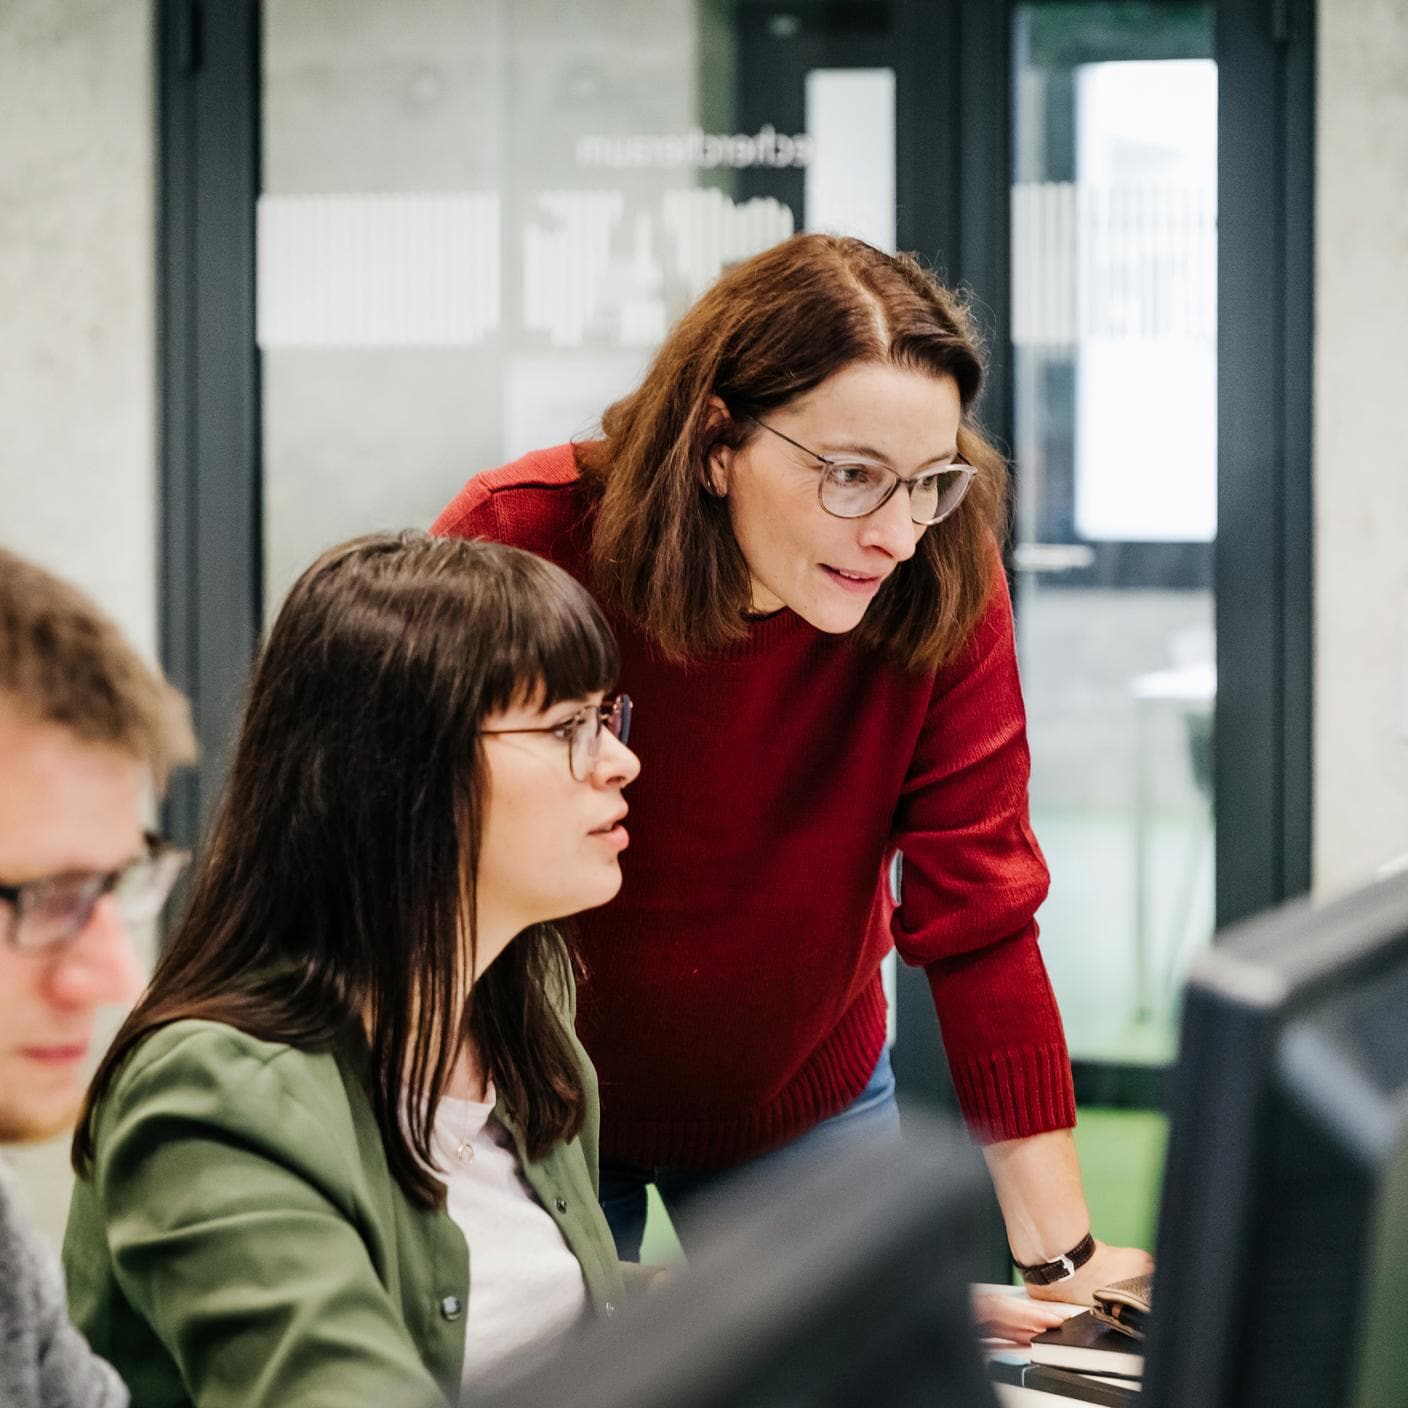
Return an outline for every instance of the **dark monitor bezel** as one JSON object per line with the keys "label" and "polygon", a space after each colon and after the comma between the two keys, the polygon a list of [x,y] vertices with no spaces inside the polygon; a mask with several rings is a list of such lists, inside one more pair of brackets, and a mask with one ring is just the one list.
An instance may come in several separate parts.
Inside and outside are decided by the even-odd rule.
{"label": "dark monitor bezel", "polygon": [[[1408,967],[1408,875],[1398,875],[1325,904],[1297,901],[1230,928],[1192,966],[1185,991],[1179,1059],[1170,1085],[1170,1131],[1158,1234],[1155,1302],[1146,1363],[1146,1408],[1197,1404],[1201,1408],[1219,1408],[1245,1376],[1245,1357],[1259,1352],[1244,1333],[1255,1268],[1247,1264],[1256,1233],[1257,1197],[1266,1173],[1273,1112],[1288,1105],[1325,1108],[1314,1072],[1288,1054],[1288,1039],[1301,1037],[1318,1012]],[[1366,1129],[1383,1115],[1362,1101],[1341,1111],[1346,1161],[1363,1160],[1368,1180],[1376,1171],[1368,1165],[1388,1157],[1380,1132]],[[1306,1294],[1314,1294],[1315,1267],[1305,1266]]]}
{"label": "dark monitor bezel", "polygon": [[[605,1322],[593,1323],[543,1365],[502,1389],[468,1395],[461,1402],[487,1408],[722,1408],[801,1402],[840,1407],[996,1408],[997,1400],[972,1324],[968,1286],[981,1257],[982,1219],[977,1214],[992,1194],[981,1160],[965,1134],[949,1121],[907,1111],[903,1141],[853,1149],[826,1166],[742,1177],[690,1219],[698,1249],[669,1285],[638,1297]],[[910,1381],[887,1398],[883,1365]]]}

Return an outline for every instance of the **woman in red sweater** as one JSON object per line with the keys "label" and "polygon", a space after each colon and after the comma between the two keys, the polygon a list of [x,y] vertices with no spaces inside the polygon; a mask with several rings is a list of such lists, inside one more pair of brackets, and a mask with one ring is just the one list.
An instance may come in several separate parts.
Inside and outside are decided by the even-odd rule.
{"label": "woman in red sweater", "polygon": [[[1007,467],[970,417],[983,369],[963,308],[916,263],[837,236],[799,235],[732,268],[676,324],[638,389],[605,411],[600,440],[546,450],[473,478],[438,519],[437,532],[500,539],[553,559],[593,589],[621,639],[623,684],[640,706],[635,746],[650,765],[637,788],[633,850],[619,898],[583,918],[579,1030],[602,1078],[603,1201],[624,1256],[637,1250],[651,1180],[673,1207],[723,1170],[852,1138],[893,1138],[895,1123],[880,964],[891,945],[928,975],[961,1108],[985,1151],[1015,1259],[1037,1297],[1085,1300],[1096,1286],[1150,1269],[1146,1253],[1093,1241],[1073,1142],[1074,1100],[1068,1052],[1032,918],[1047,890],[1047,871],[1027,818],[1028,757],[1009,601],[998,545],[1007,510]],[[886,879],[896,850],[903,856],[902,901],[894,906]]]}

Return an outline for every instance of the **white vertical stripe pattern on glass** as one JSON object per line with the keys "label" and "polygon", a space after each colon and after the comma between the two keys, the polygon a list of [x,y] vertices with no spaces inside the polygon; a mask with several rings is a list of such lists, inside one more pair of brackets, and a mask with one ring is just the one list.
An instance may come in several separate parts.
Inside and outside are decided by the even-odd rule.
{"label": "white vertical stripe pattern on glass", "polygon": [[770,197],[753,198],[737,206],[717,187],[668,190],[663,197],[663,221],[674,248],[675,266],[687,283],[691,302],[714,282],[727,264],[749,257],[793,235],[794,221],[790,207]]}
{"label": "white vertical stripe pattern on glass", "polygon": [[620,190],[570,190],[542,192],[536,196],[537,214],[547,220],[530,221],[523,229],[523,318],[525,331],[546,332],[555,347],[580,347],[601,305],[612,254],[612,235],[625,210],[625,196]]}
{"label": "white vertical stripe pattern on glass", "polygon": [[[483,344],[501,329],[500,201],[496,192],[407,195],[263,196],[258,203],[257,332],[261,348],[452,348]],[[621,189],[539,191],[522,228],[522,327],[562,349],[597,342],[626,347],[654,347],[667,332],[666,284],[685,283],[691,301],[715,281],[725,266],[790,237],[795,226],[789,207],[773,198],[754,198],[737,205],[715,187],[666,190],[650,210],[630,211]]]}
{"label": "white vertical stripe pattern on glass", "polygon": [[266,348],[464,347],[483,343],[500,325],[499,196],[494,192],[381,195],[264,195],[258,200],[256,317],[259,346]]}
{"label": "white vertical stripe pattern on glass", "polygon": [[1013,340],[1019,346],[1069,347],[1085,337],[1125,337],[1211,339],[1216,333],[1216,195],[1207,188],[1160,183],[1093,186],[1065,182],[1018,183],[1012,188]]}

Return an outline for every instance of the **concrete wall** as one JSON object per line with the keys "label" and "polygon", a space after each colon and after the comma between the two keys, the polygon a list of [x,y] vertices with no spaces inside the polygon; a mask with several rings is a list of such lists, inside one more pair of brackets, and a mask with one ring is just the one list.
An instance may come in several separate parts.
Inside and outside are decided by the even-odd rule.
{"label": "concrete wall", "polygon": [[4,327],[0,348],[0,541],[74,578],[94,594],[146,650],[155,645],[155,488],[152,30],[148,0],[7,0],[0,8],[0,280]]}
{"label": "concrete wall", "polygon": [[[5,0],[0,7],[0,304],[0,543],[43,563],[90,590],[150,656],[156,637],[155,535],[153,7],[144,0]],[[55,1236],[61,1231],[70,1186],[63,1142],[13,1153],[42,1225]]]}
{"label": "concrete wall", "polygon": [[1323,894],[1351,886],[1408,851],[1408,436],[1403,417],[1408,370],[1408,111],[1408,0],[1320,0],[1317,151],[1315,454],[1316,522],[1315,885]]}

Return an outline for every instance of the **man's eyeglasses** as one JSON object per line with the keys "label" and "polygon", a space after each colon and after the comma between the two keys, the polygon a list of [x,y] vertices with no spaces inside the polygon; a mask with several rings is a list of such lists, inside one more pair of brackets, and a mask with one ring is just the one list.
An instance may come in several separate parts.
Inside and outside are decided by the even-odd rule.
{"label": "man's eyeglasses", "polygon": [[554,735],[567,743],[569,770],[575,781],[587,781],[600,755],[602,730],[606,730],[624,744],[628,741],[632,712],[632,703],[629,695],[621,694],[598,705],[588,705],[557,724],[547,727],[480,730],[486,736],[541,733]]}
{"label": "man's eyeglasses", "polygon": [[41,953],[57,951],[77,938],[88,925],[99,902],[110,893],[115,896],[125,921],[136,926],[157,917],[189,855],[149,832],[144,838],[145,853],[114,871],[73,873],[40,878],[15,886],[0,884],[0,903],[9,911],[0,910],[0,931],[11,946],[24,952]]}
{"label": "man's eyeglasses", "polygon": [[958,462],[906,478],[882,463],[854,458],[842,459],[821,455],[753,416],[755,424],[818,461],[822,467],[819,483],[819,502],[824,511],[839,518],[853,519],[867,516],[881,508],[901,485],[909,494],[911,520],[917,525],[930,526],[943,520],[958,507],[977,472],[971,465]]}

